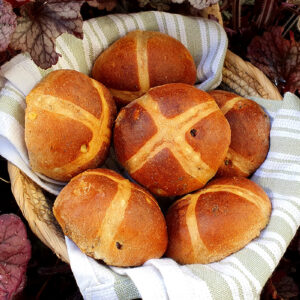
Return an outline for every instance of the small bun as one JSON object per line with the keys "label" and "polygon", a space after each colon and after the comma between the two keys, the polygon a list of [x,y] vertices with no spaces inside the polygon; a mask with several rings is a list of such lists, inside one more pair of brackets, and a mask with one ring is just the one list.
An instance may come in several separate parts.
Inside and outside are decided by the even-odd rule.
{"label": "small bun", "polygon": [[227,155],[217,173],[217,177],[229,176],[241,176],[248,177],[263,163],[267,155],[269,148],[270,122],[268,116],[256,102],[239,96],[233,93],[219,90],[208,92],[215,100],[224,114],[230,125],[231,131],[231,143]]}
{"label": "small bun", "polygon": [[54,203],[53,212],[64,233],[75,242],[82,252],[94,258],[103,260],[106,264],[116,266],[137,266],[152,258],[159,258],[164,254],[167,244],[167,235],[165,219],[155,199],[146,191],[137,185],[130,182],[112,170],[104,169],[95,169],[86,171],[75,177],[63,189]]}
{"label": "small bun", "polygon": [[111,135],[111,129],[116,112],[115,104],[109,92],[103,85],[83,74],[72,70],[59,70],[52,72],[47,76],[30,92],[26,98],[27,107],[25,113],[25,140],[28,151],[30,163],[33,170],[56,180],[67,181],[77,174],[89,168],[94,168],[103,163],[108,153]]}
{"label": "small bun", "polygon": [[125,36],[118,40],[102,53],[100,55],[95,62],[92,72],[92,77],[99,81],[109,88],[117,103],[121,105],[125,105],[146,93],[152,87],[170,83],[180,82],[190,84],[194,84],[196,80],[196,68],[192,57],[184,45],[177,40],[165,34],[159,32],[143,31],[137,30],[129,33]]}
{"label": "small bun", "polygon": [[200,263],[204,264],[218,261],[239,250],[260,234],[260,232],[268,223],[271,211],[271,204],[269,199],[265,192],[255,183],[243,177],[224,178],[226,177],[210,181],[207,187],[193,194],[187,195],[174,203],[170,208],[166,217],[168,232],[169,242],[166,256],[170,257],[182,264],[187,264]]}
{"label": "small bun", "polygon": [[135,180],[157,195],[166,196],[182,195],[202,187],[214,176],[225,157],[230,143],[230,128],[226,119],[211,96],[207,93],[186,84],[168,84],[153,88],[145,95],[129,104],[121,110],[115,122],[114,137],[114,144],[117,158]]}

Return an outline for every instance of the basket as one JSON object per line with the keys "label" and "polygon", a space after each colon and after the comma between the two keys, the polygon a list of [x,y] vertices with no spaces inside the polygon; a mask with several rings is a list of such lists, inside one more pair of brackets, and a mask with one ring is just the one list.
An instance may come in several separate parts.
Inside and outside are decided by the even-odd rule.
{"label": "basket", "polygon": [[[12,164],[8,162],[8,170],[11,182],[12,192],[18,205],[32,230],[44,244],[48,247],[61,259],[67,263],[69,263],[68,255],[63,233],[55,219],[52,212],[53,199],[47,194],[29,178],[25,175],[16,167]],[[268,99],[281,100],[282,98],[278,90],[261,71],[248,62],[246,62],[232,52],[228,50],[226,56],[223,71],[223,79],[222,83],[223,87],[235,92],[243,96],[249,95]],[[216,5],[203,11],[203,15],[214,14],[220,19],[219,7]]]}

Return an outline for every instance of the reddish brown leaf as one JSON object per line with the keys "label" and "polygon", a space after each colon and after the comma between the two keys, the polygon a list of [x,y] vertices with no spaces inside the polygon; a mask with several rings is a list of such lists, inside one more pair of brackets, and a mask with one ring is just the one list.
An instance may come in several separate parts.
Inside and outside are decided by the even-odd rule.
{"label": "reddish brown leaf", "polygon": [[106,9],[107,11],[111,11],[112,10],[116,7],[117,1],[118,0],[88,0],[87,2],[90,6],[95,7],[101,10]]}
{"label": "reddish brown leaf", "polygon": [[10,42],[11,38],[12,35],[15,29],[17,24],[16,20],[16,16],[12,9],[12,8],[11,4],[5,1],[1,0],[0,1],[0,52],[5,51],[8,46]]}
{"label": "reddish brown leaf", "polygon": [[31,0],[5,0],[10,3],[14,8],[19,7],[30,1]]}
{"label": "reddish brown leaf", "polygon": [[286,276],[282,278],[282,279],[277,286],[277,291],[279,296],[280,296],[284,299],[289,299],[295,297],[297,297],[299,294],[299,289],[292,277]]}
{"label": "reddish brown leaf", "polygon": [[27,264],[31,255],[31,246],[29,240],[27,239],[27,235],[25,227],[21,220],[18,216],[11,214],[0,215],[0,299],[12,299],[14,295],[15,295],[22,290],[25,284]]}
{"label": "reddish brown leaf", "polygon": [[289,40],[283,38],[282,35],[283,28],[279,27],[274,27],[269,31],[264,32],[263,36],[256,36],[251,42],[248,48],[248,57],[252,63],[264,72],[277,86],[282,93],[289,91],[294,93],[300,90],[300,43],[296,42],[292,34]]}
{"label": "reddish brown leaf", "polygon": [[17,55],[19,51],[16,51],[12,49],[9,46],[5,51],[1,52],[0,53],[0,66],[1,66],[5,63],[7,62],[12,58]]}
{"label": "reddish brown leaf", "polygon": [[281,298],[279,297],[275,287],[273,283],[271,277],[266,283],[262,291],[260,299],[263,300],[281,300]]}
{"label": "reddish brown leaf", "polygon": [[[170,3],[176,1],[166,0],[138,0],[139,4],[140,7],[144,7],[148,5],[153,9],[160,11],[168,11],[170,8]],[[181,2],[183,2],[182,0]]]}
{"label": "reddish brown leaf", "polygon": [[21,7],[21,16],[23,17],[18,18],[18,24],[16,30],[12,36],[11,45],[14,49],[19,49],[23,51],[28,51],[36,64],[42,68],[46,69],[57,63],[59,55],[55,50],[55,39],[63,33],[69,33],[74,35],[79,38],[83,39],[82,24],[82,18],[80,13],[80,9],[83,1],[69,0],[36,0],[36,2],[31,2]]}

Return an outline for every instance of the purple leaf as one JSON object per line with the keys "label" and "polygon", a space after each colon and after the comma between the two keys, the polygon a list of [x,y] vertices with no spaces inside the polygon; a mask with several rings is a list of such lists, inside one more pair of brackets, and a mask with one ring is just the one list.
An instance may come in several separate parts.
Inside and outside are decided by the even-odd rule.
{"label": "purple leaf", "polygon": [[31,256],[31,247],[30,242],[27,238],[26,228],[20,218],[13,214],[4,214],[0,216],[0,299],[10,299],[24,288],[26,277],[26,272],[27,264]]}
{"label": "purple leaf", "polygon": [[108,11],[110,11],[114,9],[117,4],[117,0],[87,0],[87,2],[90,6],[95,7],[101,10],[106,9]]}
{"label": "purple leaf", "polygon": [[252,63],[264,72],[277,86],[282,93],[289,91],[293,93],[300,91],[300,43],[295,41],[292,32],[290,35],[290,40],[283,38],[282,35],[283,27],[272,27],[270,31],[264,32],[263,36],[256,36],[251,42],[248,48],[248,57]]}
{"label": "purple leaf", "polygon": [[31,0],[5,0],[8,2],[14,7],[12,8],[16,8],[21,6],[30,1]]}
{"label": "purple leaf", "polygon": [[0,0],[0,52],[5,51],[8,46],[10,42],[12,34],[13,33],[15,29],[17,24],[16,20],[16,16],[14,12],[13,11],[11,4],[3,0]]}
{"label": "purple leaf", "polygon": [[21,16],[18,20],[17,28],[12,37],[11,46],[15,49],[19,49],[23,51],[28,51],[36,64],[45,70],[58,62],[59,55],[55,50],[55,39],[63,33],[68,33],[72,34],[78,38],[83,38],[82,25],[82,18],[80,13],[80,9],[83,1],[69,0],[38,0],[35,2],[31,2],[21,7]]}

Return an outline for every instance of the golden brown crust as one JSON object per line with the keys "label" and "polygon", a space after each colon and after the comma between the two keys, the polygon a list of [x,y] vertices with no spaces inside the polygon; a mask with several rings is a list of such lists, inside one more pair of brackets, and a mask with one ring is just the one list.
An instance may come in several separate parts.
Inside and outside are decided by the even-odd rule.
{"label": "golden brown crust", "polygon": [[224,185],[230,185],[232,184],[239,187],[249,190],[254,193],[258,196],[263,199],[268,203],[269,199],[267,195],[263,189],[258,185],[252,181],[248,179],[241,177],[225,177],[223,178],[218,178],[208,183],[206,187],[211,187],[209,186],[213,184]]}
{"label": "golden brown crust", "polygon": [[214,99],[207,93],[202,91],[195,88],[189,88],[186,84],[179,83],[175,84],[167,84],[162,87],[164,88],[154,88],[150,89],[148,93],[151,97],[158,105],[160,111],[163,116],[169,119],[176,117],[176,116],[201,103],[211,101]]}
{"label": "golden brown crust", "polygon": [[239,250],[260,234],[260,232],[268,223],[271,211],[271,203],[265,192],[255,183],[243,177],[230,177],[213,180],[203,189],[194,194],[188,195],[180,199],[171,206],[166,216],[168,231],[169,243],[166,255],[172,258],[181,264],[200,263],[209,263],[220,260],[233,253]]}
{"label": "golden brown crust", "polygon": [[182,195],[194,190],[198,189],[202,183],[198,180],[194,178],[186,172],[173,154],[172,149],[164,148],[153,157],[147,160],[142,167],[133,173],[131,173],[131,177],[137,181],[145,186],[149,190],[153,193],[162,196],[178,195]]}
{"label": "golden brown crust", "polygon": [[[176,258],[180,257],[180,261],[186,261],[193,256],[193,250],[190,236],[188,228],[186,225],[186,219],[187,209],[190,204],[190,197],[185,197],[182,201],[174,203],[171,207],[166,215],[166,221],[168,233],[168,239],[171,243],[169,241],[167,250],[166,255],[171,257]],[[176,243],[172,242],[176,240]]]}
{"label": "golden brown crust", "polygon": [[67,181],[77,174],[89,168],[93,168],[104,162],[107,155],[110,143],[111,131],[116,111],[115,105],[109,92],[103,85],[83,74],[72,70],[59,70],[51,73],[47,76],[30,92],[26,98],[27,107],[25,113],[25,140],[28,151],[30,163],[33,170],[56,180]]}
{"label": "golden brown crust", "polygon": [[[137,103],[135,103],[129,107],[121,110],[118,116],[114,130],[114,134],[119,138],[114,140],[114,144],[116,153],[120,161],[127,161],[131,157],[138,152],[138,151],[146,142],[149,139],[156,134],[157,130],[156,126],[151,116],[147,110]],[[127,143],[131,145],[130,147],[126,147]],[[122,121],[122,127],[119,127],[119,125]],[[147,124],[147,126],[143,125]]]}
{"label": "golden brown crust", "polygon": [[156,33],[149,36],[147,45],[150,88],[168,83],[175,83],[179,82],[189,84],[194,84],[196,79],[196,71],[195,64],[191,55],[180,41],[161,33]]}
{"label": "golden brown crust", "polygon": [[96,59],[92,72],[92,77],[101,82],[109,88],[116,101],[120,105],[124,105],[141,96],[145,93],[152,87],[168,83],[180,82],[190,84],[194,84],[196,79],[196,68],[192,57],[184,45],[177,40],[165,34],[159,32],[143,31],[137,30],[129,33],[124,37],[118,40],[107,49]]}
{"label": "golden brown crust", "polygon": [[48,74],[39,84],[34,87],[34,92],[37,96],[39,94],[52,96],[69,101],[89,112],[97,118],[99,118],[101,114],[102,108],[101,102],[96,100],[99,98],[99,94],[95,88],[91,88],[92,83],[92,79],[87,76],[81,75],[77,72],[72,70],[57,70],[59,71],[54,71]]}
{"label": "golden brown crust", "polygon": [[141,187],[130,182],[112,170],[103,169],[87,170],[73,178],[70,182],[61,192],[54,203],[53,212],[66,235],[71,238],[84,253],[95,258],[104,260],[107,264],[117,266],[135,266],[143,264],[148,259],[161,257],[165,252],[167,244],[167,234],[165,220],[155,199]]}
{"label": "golden brown crust", "polygon": [[251,100],[240,97],[236,94],[219,90],[208,92],[212,95],[223,112],[230,125],[231,131],[231,142],[229,150],[223,163],[217,173],[217,177],[228,176],[243,176],[248,177],[262,164],[266,157],[269,149],[269,144],[270,122],[268,116],[258,104]]}
{"label": "golden brown crust", "polygon": [[[220,112],[216,111],[207,116],[200,121],[194,124],[190,130],[186,132],[185,136],[186,140],[192,147],[195,151],[201,153],[201,158],[205,161],[207,165],[214,169],[221,165],[227,152],[228,148],[224,147],[224,144],[230,143],[230,130],[225,130],[229,127],[226,119],[220,117]],[[224,135],[224,131],[227,133]]]}
{"label": "golden brown crust", "polygon": [[136,41],[135,37],[132,33],[118,40],[103,52],[101,54],[97,59],[94,64],[92,71],[92,77],[98,81],[104,84],[108,88],[131,91],[139,91],[138,69],[137,62]]}
{"label": "golden brown crust", "polygon": [[[81,145],[88,145],[92,138],[92,131],[80,122],[75,120],[72,120],[56,113],[46,111],[38,107],[28,107],[26,112],[29,116],[32,112],[36,114],[36,121],[40,124],[46,124],[46,126],[27,126],[26,137],[30,140],[35,137],[38,138],[38,142],[28,142],[30,150],[29,154],[30,160],[32,166],[39,165],[40,168],[46,170],[50,168],[54,165],[57,167],[61,167],[68,163],[70,163],[75,160],[78,154],[78,149],[80,149]],[[62,143],[62,141],[69,141],[66,143]],[[54,118],[56,122],[52,122]],[[73,139],[69,139],[71,135]],[[75,126],[76,131],[73,130]]]}
{"label": "golden brown crust", "polygon": [[63,188],[56,200],[53,209],[54,214],[58,222],[66,235],[73,239],[74,242],[79,241],[83,244],[88,244],[89,241],[94,239],[97,235],[106,211],[117,192],[118,184],[112,180],[104,176],[83,172],[72,179],[65,188]]}
{"label": "golden brown crust", "polygon": [[145,95],[123,108],[116,120],[114,134],[114,143],[117,157],[134,179],[154,193],[163,196],[181,195],[202,187],[213,177],[224,159],[230,143],[230,129],[228,123],[212,97],[207,93],[186,84],[176,83],[153,88]]}

